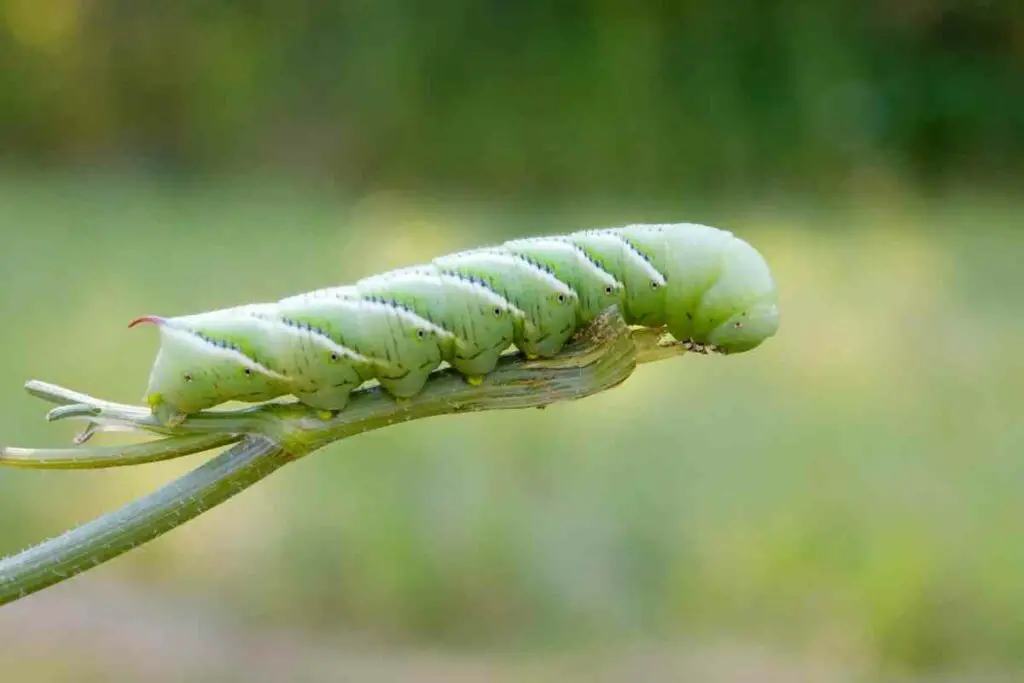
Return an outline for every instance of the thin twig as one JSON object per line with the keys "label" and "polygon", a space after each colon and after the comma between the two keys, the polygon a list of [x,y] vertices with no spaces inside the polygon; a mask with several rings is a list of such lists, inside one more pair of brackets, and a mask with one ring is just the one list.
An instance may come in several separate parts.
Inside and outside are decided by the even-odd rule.
{"label": "thin twig", "polygon": [[68,532],[0,561],[0,604],[6,604],[95,567],[184,523],[262,479],[289,461],[278,446],[265,437],[251,436],[194,470],[154,492]]}
{"label": "thin twig", "polygon": [[0,448],[0,465],[36,469],[93,469],[128,466],[163,461],[210,450],[240,441],[243,437],[229,434],[211,434],[207,435],[185,435],[136,444],[85,448],[26,448],[8,447]]}
{"label": "thin twig", "polygon": [[470,385],[452,370],[436,372],[422,393],[407,401],[398,403],[378,387],[356,391],[346,409],[325,419],[319,412],[298,404],[272,404],[242,409],[204,412],[171,429],[156,422],[145,408],[109,402],[43,382],[30,382],[26,388],[34,395],[63,407],[50,411],[49,419],[79,419],[88,423],[82,442],[98,430],[133,430],[161,435],[163,439],[142,444],[72,449],[0,449],[0,465],[51,468],[109,467],[167,459],[241,441],[193,471],[138,500],[64,534],[0,561],[0,606],[81,573],[161,535],[232,497],[287,463],[349,436],[415,419],[471,411],[543,407],[555,402],[581,398],[616,386],[628,378],[638,364],[686,352],[687,345],[664,339],[657,330],[630,330],[613,308],[593,323],[555,359],[528,361],[519,356],[505,357],[480,386]]}

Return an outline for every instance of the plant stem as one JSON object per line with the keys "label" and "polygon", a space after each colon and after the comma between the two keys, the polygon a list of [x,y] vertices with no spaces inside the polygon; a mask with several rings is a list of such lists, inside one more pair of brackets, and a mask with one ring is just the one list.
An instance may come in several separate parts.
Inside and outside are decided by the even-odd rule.
{"label": "plant stem", "polygon": [[[274,404],[234,411],[210,412],[191,417],[175,429],[156,423],[144,408],[108,402],[42,382],[30,382],[27,388],[34,395],[62,406],[50,412],[50,419],[71,418],[88,420],[90,429],[128,429],[159,434],[170,438],[141,446],[83,448],[77,462],[99,467],[172,458],[198,451],[197,444],[211,448],[242,438],[240,442],[189,473],[142,498],[64,534],[0,561],[0,606],[81,573],[161,535],[221,503],[294,460],[349,436],[415,419],[470,411],[543,407],[555,402],[581,398],[616,386],[628,378],[638,364],[686,352],[685,345],[664,342],[655,330],[630,330],[613,308],[592,324],[555,359],[527,361],[518,356],[505,357],[480,386],[472,386],[453,371],[438,372],[420,394],[406,402],[397,402],[378,388],[357,391],[344,411],[326,417],[300,404]],[[74,467],[72,449],[7,449],[1,449],[0,464],[28,467]]]}
{"label": "plant stem", "polygon": [[125,446],[112,446],[87,448],[74,448],[30,449],[10,447],[0,447],[0,465],[37,469],[94,469],[127,466],[161,461],[210,450],[239,441],[241,437],[225,434],[185,435]]}
{"label": "plant stem", "polygon": [[265,437],[252,436],[178,479],[142,498],[61,535],[0,561],[0,605],[8,603],[95,567],[178,526],[245,489],[288,462],[281,448]]}

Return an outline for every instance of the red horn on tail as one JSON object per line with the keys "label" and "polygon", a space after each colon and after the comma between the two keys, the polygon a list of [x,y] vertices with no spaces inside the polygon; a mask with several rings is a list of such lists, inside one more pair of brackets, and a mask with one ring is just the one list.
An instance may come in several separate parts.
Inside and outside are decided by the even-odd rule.
{"label": "red horn on tail", "polygon": [[141,323],[149,323],[158,325],[162,325],[165,321],[164,318],[156,316],[144,316],[132,320],[127,327],[132,328]]}

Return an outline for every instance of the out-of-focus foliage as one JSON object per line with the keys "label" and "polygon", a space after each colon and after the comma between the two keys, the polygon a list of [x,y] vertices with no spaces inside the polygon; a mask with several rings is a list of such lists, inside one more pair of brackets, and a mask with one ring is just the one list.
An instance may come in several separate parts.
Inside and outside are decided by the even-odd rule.
{"label": "out-of-focus foliage", "polygon": [[707,193],[767,184],[785,187],[839,183],[864,170],[893,166],[924,182],[1005,176],[1024,167],[1024,11],[1018,1],[915,0],[910,2],[825,0],[630,2],[571,0],[562,2],[365,0],[179,0],[175,2],[96,0],[0,0],[0,158],[79,164],[103,161],[190,171],[269,167],[327,175],[347,190],[376,185],[439,186],[493,193],[674,194],[682,183]]}

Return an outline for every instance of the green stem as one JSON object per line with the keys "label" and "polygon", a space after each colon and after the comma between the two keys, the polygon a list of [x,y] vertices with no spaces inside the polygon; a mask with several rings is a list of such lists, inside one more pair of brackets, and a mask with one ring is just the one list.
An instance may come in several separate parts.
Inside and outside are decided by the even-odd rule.
{"label": "green stem", "polygon": [[0,605],[8,603],[95,567],[180,525],[247,488],[288,462],[281,448],[265,437],[250,437],[180,478],[142,498],[61,535],[0,561]]}
{"label": "green stem", "polygon": [[[99,565],[182,524],[249,487],[287,463],[349,436],[415,419],[471,411],[543,407],[558,401],[578,399],[614,387],[628,378],[638,364],[684,353],[687,345],[664,341],[656,330],[630,330],[613,308],[608,310],[555,359],[527,361],[518,356],[505,357],[480,386],[472,386],[453,371],[438,372],[418,396],[400,404],[378,388],[357,391],[346,409],[326,419],[318,412],[298,404],[274,404],[240,410],[202,413],[171,429],[154,421],[145,408],[108,402],[42,382],[29,382],[29,392],[64,407],[50,413],[51,419],[74,418],[89,421],[86,437],[96,429],[131,429],[170,437],[150,444],[82,449],[76,461],[98,467],[169,458],[196,452],[204,442],[210,448],[243,438],[241,442],[179,479],[138,500],[71,531],[0,561],[0,606]],[[28,467],[73,467],[71,449],[3,449],[0,464]]]}
{"label": "green stem", "polygon": [[172,459],[218,448],[241,440],[240,436],[212,434],[208,435],[188,435],[129,445],[86,448],[54,448],[50,449],[30,448],[0,447],[0,465],[37,469],[91,469],[117,467],[149,463]]}

